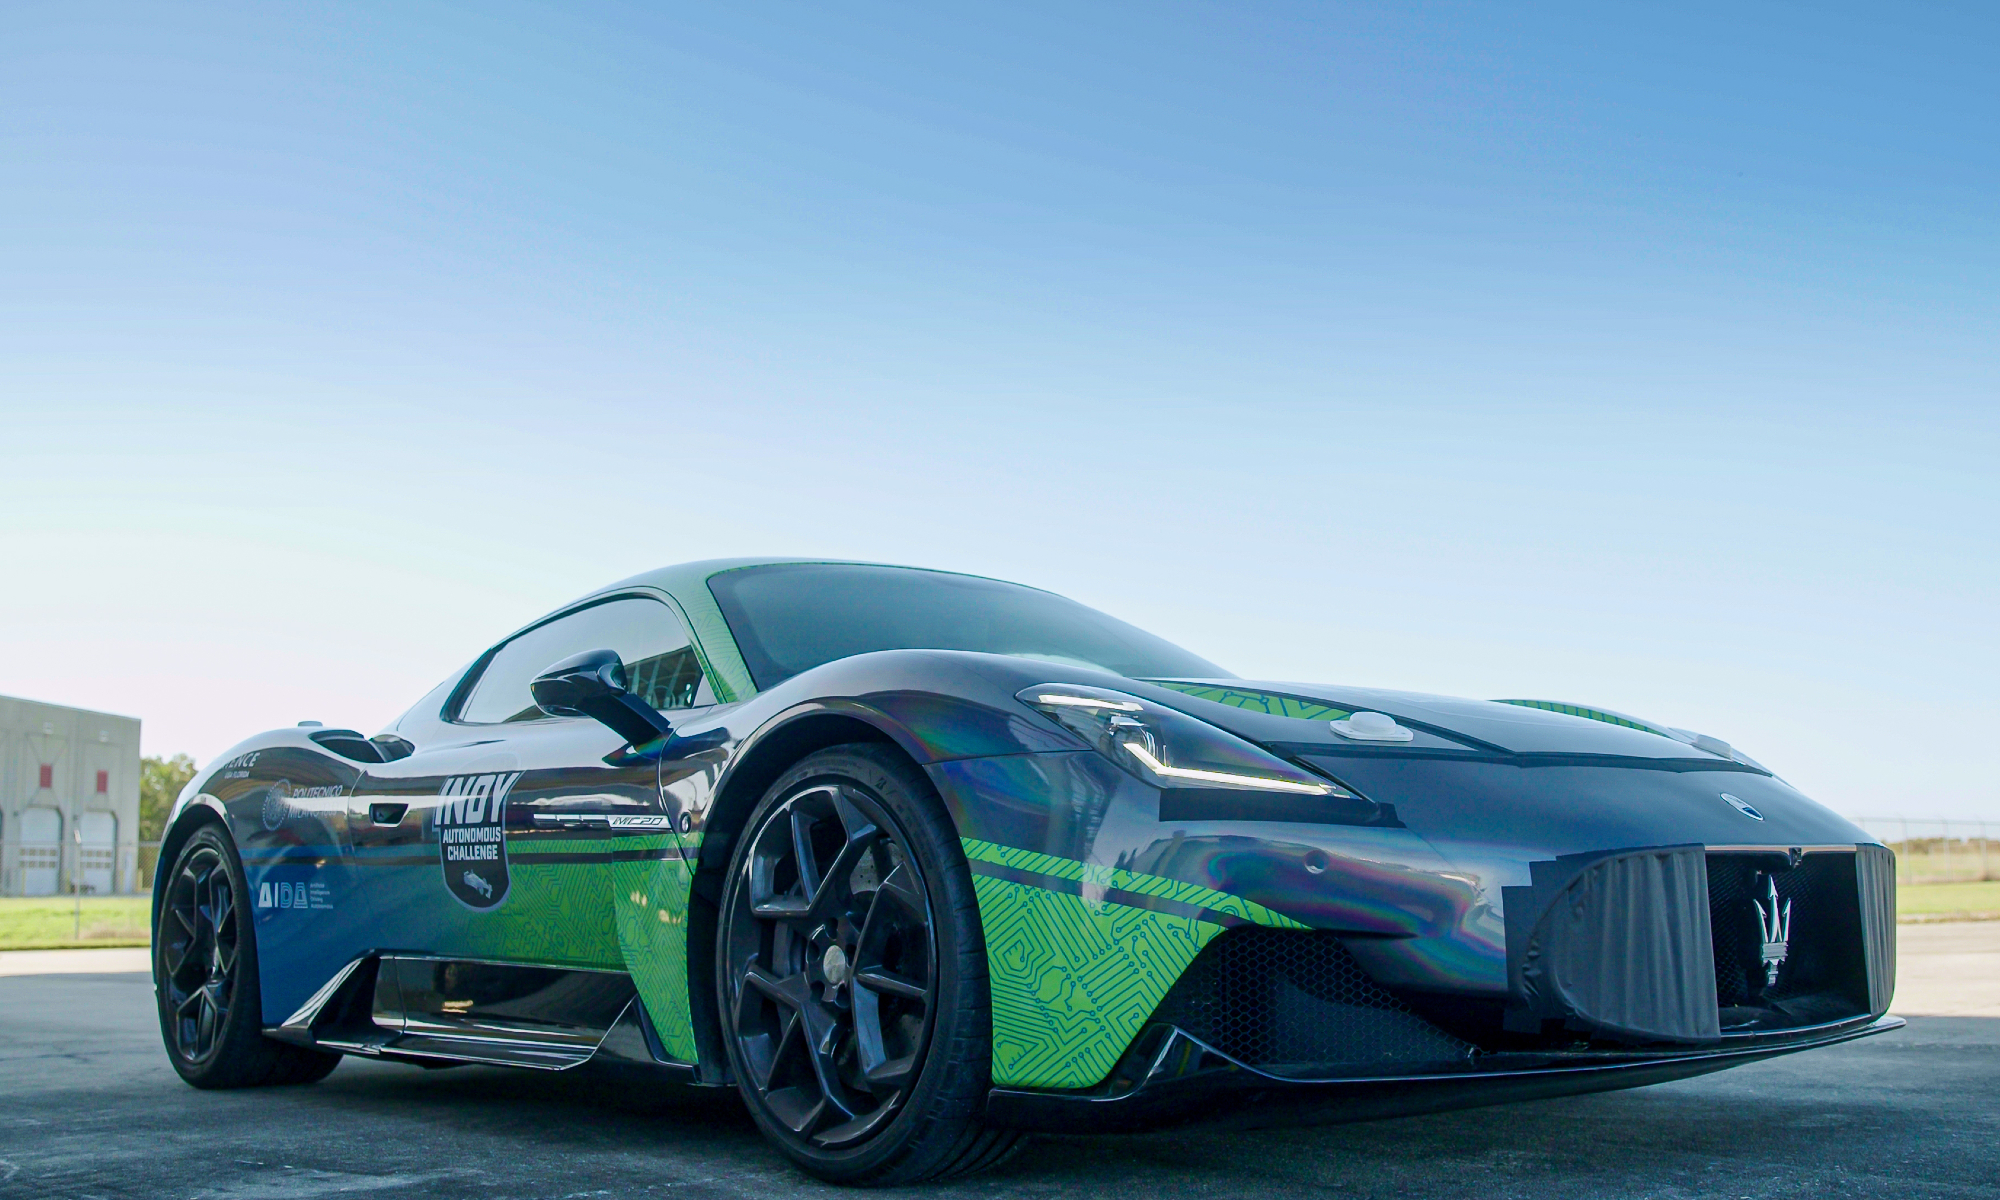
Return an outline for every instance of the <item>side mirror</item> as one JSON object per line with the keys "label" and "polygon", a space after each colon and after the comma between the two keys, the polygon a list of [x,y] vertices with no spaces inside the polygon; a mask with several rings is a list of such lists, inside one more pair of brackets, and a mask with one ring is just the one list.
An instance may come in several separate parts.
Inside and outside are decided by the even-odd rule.
{"label": "side mirror", "polygon": [[531,682],[530,691],[539,710],[552,716],[593,718],[608,727],[635,746],[670,735],[673,727],[661,714],[629,692],[623,664],[615,650],[603,649],[583,652],[555,663]]}

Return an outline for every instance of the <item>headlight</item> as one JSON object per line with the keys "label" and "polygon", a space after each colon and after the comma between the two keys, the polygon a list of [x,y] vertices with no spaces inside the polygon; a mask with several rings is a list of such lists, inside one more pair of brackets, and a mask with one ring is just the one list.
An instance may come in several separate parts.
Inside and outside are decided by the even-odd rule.
{"label": "headlight", "polygon": [[1353,797],[1349,790],[1309,773],[1224,730],[1173,709],[1115,690],[1067,684],[1047,684],[1021,690],[1016,698],[1062,724],[1132,774],[1159,788],[1212,788],[1331,797]]}

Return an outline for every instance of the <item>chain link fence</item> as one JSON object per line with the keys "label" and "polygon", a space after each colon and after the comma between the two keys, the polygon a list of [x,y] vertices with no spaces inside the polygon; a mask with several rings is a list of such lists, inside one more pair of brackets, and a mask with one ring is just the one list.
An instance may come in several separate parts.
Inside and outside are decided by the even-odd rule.
{"label": "chain link fence", "polygon": [[1994,834],[2000,831],[2000,822],[1943,819],[1858,817],[1853,820],[1895,852],[1899,884],[1973,882],[2000,879],[2000,847],[1993,846]]}

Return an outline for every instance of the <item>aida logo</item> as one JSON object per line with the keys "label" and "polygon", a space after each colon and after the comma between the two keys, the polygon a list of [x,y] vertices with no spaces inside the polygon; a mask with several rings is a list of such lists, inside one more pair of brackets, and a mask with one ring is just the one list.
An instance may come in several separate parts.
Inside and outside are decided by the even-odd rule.
{"label": "aida logo", "polygon": [[334,907],[325,884],[317,882],[265,881],[258,886],[255,907],[259,909],[295,910],[329,910]]}

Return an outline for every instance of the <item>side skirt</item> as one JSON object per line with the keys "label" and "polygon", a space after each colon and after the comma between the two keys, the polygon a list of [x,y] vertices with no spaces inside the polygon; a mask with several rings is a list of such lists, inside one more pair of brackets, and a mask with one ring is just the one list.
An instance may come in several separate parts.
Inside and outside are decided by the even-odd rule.
{"label": "side skirt", "polygon": [[627,973],[415,955],[387,954],[360,957],[344,966],[279,1027],[265,1029],[266,1035],[292,1044],[430,1066],[473,1063],[563,1071],[588,1063],[648,1068],[676,1078],[692,1079],[694,1066],[671,1059],[663,1049]]}

